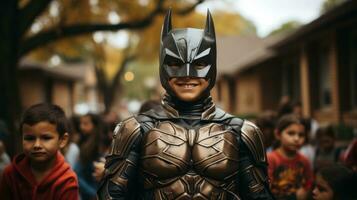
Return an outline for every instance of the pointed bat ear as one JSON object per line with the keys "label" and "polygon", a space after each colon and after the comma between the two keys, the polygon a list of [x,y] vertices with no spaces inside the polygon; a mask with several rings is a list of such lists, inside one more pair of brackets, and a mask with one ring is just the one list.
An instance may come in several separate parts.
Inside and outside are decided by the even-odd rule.
{"label": "pointed bat ear", "polygon": [[171,8],[170,8],[167,13],[165,17],[163,27],[162,25],[161,40],[165,37],[166,37],[169,32],[170,32],[172,28],[171,17]]}
{"label": "pointed bat ear", "polygon": [[211,14],[209,10],[207,10],[207,15],[205,28],[204,32],[211,37],[215,38],[215,30],[213,20]]}

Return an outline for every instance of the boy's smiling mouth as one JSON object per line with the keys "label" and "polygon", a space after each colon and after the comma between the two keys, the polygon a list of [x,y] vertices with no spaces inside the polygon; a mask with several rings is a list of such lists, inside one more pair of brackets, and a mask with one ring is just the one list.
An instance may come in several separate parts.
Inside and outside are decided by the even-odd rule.
{"label": "boy's smiling mouth", "polygon": [[187,89],[190,89],[195,87],[199,85],[200,84],[195,81],[191,81],[193,80],[187,81],[179,80],[175,82],[175,86],[176,84],[179,88],[180,87]]}

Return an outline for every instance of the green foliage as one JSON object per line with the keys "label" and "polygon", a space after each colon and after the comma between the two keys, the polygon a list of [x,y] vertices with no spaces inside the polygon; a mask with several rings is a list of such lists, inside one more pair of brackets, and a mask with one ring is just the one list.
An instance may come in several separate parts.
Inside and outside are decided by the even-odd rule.
{"label": "green foliage", "polygon": [[270,36],[280,34],[287,34],[292,32],[298,29],[302,24],[300,22],[292,20],[293,21],[289,21],[284,23],[277,29],[272,31],[269,35]]}
{"label": "green foliage", "polygon": [[[33,51],[29,54],[33,59],[47,62],[54,55],[59,55],[62,61],[66,61],[91,60],[94,64],[101,77],[97,78],[100,92],[105,96],[109,89],[122,90],[120,96],[128,95],[129,97],[143,99],[147,98],[149,92],[142,92],[147,89],[143,84],[144,77],[157,77],[157,69],[158,65],[153,65],[158,62],[159,39],[163,18],[165,13],[160,13],[154,17],[152,23],[144,28],[125,30],[127,33],[128,46],[118,47],[113,45],[109,38],[110,34],[115,35],[116,31],[110,32],[90,33],[73,37],[66,37],[63,39],[54,41]],[[58,28],[60,34],[61,27],[82,24],[87,24],[91,25],[100,24],[129,23],[143,19],[153,12],[158,4],[159,0],[150,0],[146,1],[138,0],[123,0],[119,1],[115,0],[97,1],[79,0],[75,1],[71,0],[55,0],[48,7],[36,20],[33,26],[27,33],[28,38],[44,31]],[[229,11],[223,10],[214,10],[212,14],[214,18],[217,35],[256,34],[256,29],[252,22],[246,19],[236,12]],[[173,23],[174,27],[192,27],[203,28],[206,20],[206,13],[199,13],[194,10],[182,16],[179,11],[189,7],[200,1],[184,0],[179,1],[169,0],[164,0],[164,8],[172,7],[173,11]],[[119,76],[121,80],[127,70],[131,70],[136,76],[134,80],[130,82],[122,81],[117,81]],[[125,69],[123,65],[124,61],[130,57],[135,57],[135,60],[131,59],[128,63],[129,69]],[[96,36],[101,35],[102,39],[98,40]],[[149,65],[151,70],[147,70]],[[33,27],[42,27],[37,29]]]}
{"label": "green foliage", "polygon": [[157,89],[156,87],[160,87],[158,78],[157,81],[158,85],[156,85],[155,88],[149,88],[146,86],[146,82],[145,82],[148,77],[152,77],[157,78],[159,77],[158,72],[158,63],[154,62],[155,63],[141,62],[132,62],[128,67],[126,71],[127,72],[129,71],[134,73],[135,77],[134,80],[130,81],[125,81],[123,75],[121,78],[121,83],[123,87],[122,93],[121,95],[122,97],[126,97],[130,99],[136,99],[143,100],[150,99],[152,92],[153,92]]}

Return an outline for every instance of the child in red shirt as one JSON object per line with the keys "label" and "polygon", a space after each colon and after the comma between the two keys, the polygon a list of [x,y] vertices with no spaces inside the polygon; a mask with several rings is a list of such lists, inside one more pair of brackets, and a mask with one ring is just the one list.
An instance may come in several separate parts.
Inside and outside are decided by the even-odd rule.
{"label": "child in red shirt", "polygon": [[68,140],[67,125],[67,121],[64,113],[62,109],[56,105],[42,104],[37,104],[26,110],[23,116],[21,124],[22,140],[23,152],[15,157],[11,165],[7,166],[4,171],[0,186],[1,199],[22,200],[79,200],[77,177],[70,167],[65,161],[59,150],[65,146]]}
{"label": "child in red shirt", "polygon": [[269,165],[268,170],[269,177],[271,181],[271,190],[277,200],[285,200],[306,199],[307,192],[311,187],[313,174],[308,159],[298,152],[300,148],[304,143],[306,135],[302,120],[294,115],[284,115],[278,122],[275,132],[276,138],[280,141],[280,146],[275,150],[268,154],[268,161]]}

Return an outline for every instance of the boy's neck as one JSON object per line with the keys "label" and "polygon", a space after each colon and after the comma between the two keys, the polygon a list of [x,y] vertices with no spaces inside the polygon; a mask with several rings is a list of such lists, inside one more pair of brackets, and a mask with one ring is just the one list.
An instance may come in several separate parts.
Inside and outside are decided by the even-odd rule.
{"label": "boy's neck", "polygon": [[53,158],[45,162],[34,162],[30,161],[30,167],[33,174],[35,178],[37,183],[40,183],[49,173],[52,169],[56,161],[56,156],[53,157]]}
{"label": "boy's neck", "polygon": [[291,151],[287,150],[282,147],[279,147],[277,150],[282,156],[288,159],[292,159],[295,158],[298,152],[296,151]]}

